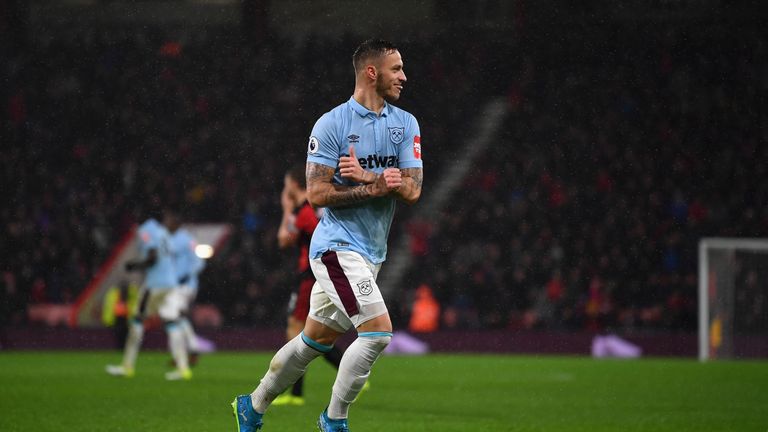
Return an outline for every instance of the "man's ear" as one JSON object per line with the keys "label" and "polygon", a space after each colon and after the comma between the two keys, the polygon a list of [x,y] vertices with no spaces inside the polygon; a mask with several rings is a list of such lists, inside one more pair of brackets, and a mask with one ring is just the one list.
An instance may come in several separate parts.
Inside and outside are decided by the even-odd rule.
{"label": "man's ear", "polygon": [[366,77],[367,77],[372,80],[376,80],[378,72],[375,66],[370,64],[366,66],[365,71]]}

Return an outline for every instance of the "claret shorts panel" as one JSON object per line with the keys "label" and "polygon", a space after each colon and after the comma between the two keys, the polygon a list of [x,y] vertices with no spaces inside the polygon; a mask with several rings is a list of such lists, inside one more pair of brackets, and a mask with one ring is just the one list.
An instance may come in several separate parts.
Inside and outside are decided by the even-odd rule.
{"label": "claret shorts panel", "polygon": [[313,319],[326,325],[340,332],[345,332],[352,327],[356,327],[370,320],[388,312],[376,280],[381,265],[374,265],[357,253],[350,251],[328,251],[319,258],[310,260],[310,265],[316,278],[316,282],[312,289],[309,314]]}

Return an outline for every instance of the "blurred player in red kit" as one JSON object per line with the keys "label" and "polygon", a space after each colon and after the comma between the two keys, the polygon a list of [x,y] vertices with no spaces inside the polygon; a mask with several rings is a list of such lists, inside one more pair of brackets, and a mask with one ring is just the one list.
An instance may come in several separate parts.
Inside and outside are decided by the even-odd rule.
{"label": "blurred player in red kit", "polygon": [[[281,203],[283,214],[277,236],[279,248],[284,249],[296,246],[300,248],[297,269],[299,282],[296,290],[292,292],[289,302],[286,334],[287,342],[299,335],[303,328],[309,312],[310,296],[315,279],[309,265],[308,252],[312,235],[318,223],[321,209],[316,210],[312,208],[306,198],[305,164],[299,164],[289,169],[284,178],[284,186],[281,196]],[[305,401],[303,395],[303,375],[295,382],[290,391],[279,396],[273,401],[272,405],[304,405]],[[326,360],[338,369],[343,353],[339,348],[335,347],[323,356]]]}

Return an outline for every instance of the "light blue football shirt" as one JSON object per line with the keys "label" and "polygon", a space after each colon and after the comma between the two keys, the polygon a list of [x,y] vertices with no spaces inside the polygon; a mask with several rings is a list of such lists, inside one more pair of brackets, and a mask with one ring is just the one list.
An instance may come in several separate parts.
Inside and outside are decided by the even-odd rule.
{"label": "light blue football shirt", "polygon": [[[321,116],[313,128],[309,142],[307,161],[324,165],[337,169],[332,183],[352,186],[358,184],[342,178],[338,169],[339,157],[348,155],[350,145],[354,146],[356,155],[363,169],[381,174],[387,167],[406,168],[422,168],[419,124],[413,115],[390,104],[385,104],[380,116],[364,107],[354,99],[354,97]],[[376,265],[386,260],[387,240],[395,209],[395,199],[388,196],[372,199],[353,206],[327,208],[314,232],[310,246],[310,257],[317,258],[329,250],[339,251],[344,250],[357,252]]]}
{"label": "light blue football shirt", "polygon": [[146,259],[151,249],[156,250],[157,261],[151,267],[147,269],[145,277],[144,284],[148,289],[166,289],[176,287],[178,284],[170,243],[170,235],[167,229],[154,219],[149,219],[140,226],[138,230],[139,250],[142,259]]}
{"label": "light blue football shirt", "polygon": [[186,276],[188,279],[185,285],[194,290],[198,290],[198,276],[205,266],[205,261],[196,255],[195,250],[197,242],[190,232],[186,229],[180,228],[175,231],[171,236],[171,248],[173,253],[176,270],[179,279]]}

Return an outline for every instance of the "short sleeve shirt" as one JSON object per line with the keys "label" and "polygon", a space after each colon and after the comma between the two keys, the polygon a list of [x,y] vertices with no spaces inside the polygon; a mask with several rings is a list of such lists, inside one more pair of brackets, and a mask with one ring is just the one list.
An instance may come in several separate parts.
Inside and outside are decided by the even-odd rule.
{"label": "short sleeve shirt", "polygon": [[198,257],[195,251],[197,244],[196,240],[188,230],[182,228],[175,231],[171,236],[171,245],[177,274],[179,279],[186,278],[186,286],[194,290],[198,289],[198,274],[203,270],[205,263],[203,259]]}
{"label": "short sleeve shirt", "polygon": [[139,248],[142,258],[146,258],[151,250],[156,250],[156,261],[146,272],[144,284],[148,289],[163,289],[176,287],[178,282],[170,244],[170,235],[167,229],[153,218],[143,223],[139,228],[138,232]]}
{"label": "short sleeve shirt", "polygon": [[[418,123],[413,115],[390,104],[385,105],[380,115],[364,107],[354,99],[354,97],[325,114],[316,122],[309,140],[307,161],[333,167],[336,171],[333,180],[335,184],[352,186],[358,184],[340,176],[338,161],[341,156],[348,156],[350,146],[354,146],[361,168],[378,174],[389,168],[422,168],[420,131]],[[395,199],[387,196],[372,199],[352,206],[327,208],[313,235],[309,251],[310,257],[315,258],[330,250],[346,250],[358,252],[375,265],[386,260],[387,240],[395,210]]]}

